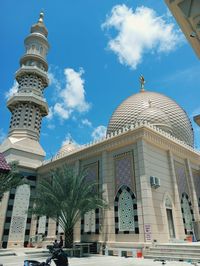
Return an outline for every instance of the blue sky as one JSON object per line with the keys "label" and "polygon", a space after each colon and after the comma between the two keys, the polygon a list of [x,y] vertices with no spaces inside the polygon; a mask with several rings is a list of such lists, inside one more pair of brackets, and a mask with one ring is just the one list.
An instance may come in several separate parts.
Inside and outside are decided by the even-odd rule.
{"label": "blue sky", "polygon": [[[0,4],[1,9],[0,46],[0,65],[1,73],[0,78],[1,84],[0,97],[1,101],[0,108],[1,123],[0,128],[0,141],[7,135],[11,115],[6,107],[6,96],[14,86],[14,75],[19,66],[19,60],[24,52],[23,40],[29,33],[30,27],[37,21],[40,11],[44,10],[45,16],[44,20],[49,33],[48,39],[51,47],[48,56],[50,85],[44,93],[51,111],[49,117],[43,119],[40,142],[49,157],[56,153],[63,142],[71,136],[77,143],[83,144],[91,141],[104,133],[113,112],[118,105],[130,95],[139,91],[139,75],[144,74],[146,81],[146,89],[162,93],[170,97],[183,107],[190,117],[200,112],[200,91],[199,87],[200,79],[200,67],[199,60],[181,32],[178,26],[163,1],[151,0],[138,1],[94,0],[69,0],[47,1],[37,0],[21,1],[2,0]],[[200,149],[200,131],[194,124],[195,134],[195,146]]]}

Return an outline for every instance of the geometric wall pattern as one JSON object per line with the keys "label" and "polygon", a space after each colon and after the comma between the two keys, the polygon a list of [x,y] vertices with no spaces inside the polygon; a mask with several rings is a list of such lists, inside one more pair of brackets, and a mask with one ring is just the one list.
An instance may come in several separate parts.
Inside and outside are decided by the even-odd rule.
{"label": "geometric wall pattern", "polygon": [[182,194],[181,203],[181,208],[183,220],[185,232],[186,235],[191,234],[193,234],[193,222],[195,221],[194,216],[193,210],[192,208],[192,204],[190,200],[189,199],[188,195],[185,193]]}
{"label": "geometric wall pattern", "polygon": [[125,189],[123,189],[122,192],[119,197],[118,208],[119,226],[119,231],[134,231],[134,212],[132,200],[130,193]]}
{"label": "geometric wall pattern", "polygon": [[94,210],[87,212],[84,216],[84,231],[85,233],[90,232],[95,233],[96,228],[95,227],[95,210]]}
{"label": "geometric wall pattern", "polygon": [[180,199],[182,198],[182,194],[185,193],[188,195],[189,195],[189,188],[187,180],[187,175],[185,165],[180,163],[176,161],[174,161],[175,171],[178,187],[179,195]]}
{"label": "geometric wall pattern", "polygon": [[121,233],[126,234],[132,233],[139,234],[138,216],[137,211],[137,203],[135,195],[129,187],[125,185],[122,185],[118,191],[116,195],[114,203],[115,221],[115,233],[117,234]]}
{"label": "geometric wall pattern", "polygon": [[27,211],[29,206],[30,190],[30,186],[28,185],[23,185],[18,187],[17,187],[16,191],[15,198],[12,215],[11,224],[11,228],[9,236],[9,241],[23,241],[24,243],[24,236],[26,227],[27,215]]}
{"label": "geometric wall pattern", "polygon": [[[81,220],[81,234],[99,234],[99,209],[95,209],[97,210],[94,210],[87,212]],[[99,183],[99,161],[97,161],[95,162],[84,166],[84,170],[86,171],[86,179],[89,181],[97,182],[98,185]]]}
{"label": "geometric wall pattern", "polygon": [[46,224],[46,220],[47,220],[46,216],[41,216],[40,218],[39,216],[38,230],[38,234],[45,234]]}
{"label": "geometric wall pattern", "polygon": [[199,210],[200,212],[200,172],[196,170],[192,170],[193,179],[195,188],[196,194],[198,200],[198,204]]}
{"label": "geometric wall pattern", "polygon": [[131,188],[135,191],[135,187],[133,186],[134,182],[133,181],[134,176],[132,162],[133,162],[133,158],[131,152],[127,152],[122,154],[121,154],[114,157],[115,172],[115,176],[116,192],[117,192],[120,186],[125,185],[126,185]]}

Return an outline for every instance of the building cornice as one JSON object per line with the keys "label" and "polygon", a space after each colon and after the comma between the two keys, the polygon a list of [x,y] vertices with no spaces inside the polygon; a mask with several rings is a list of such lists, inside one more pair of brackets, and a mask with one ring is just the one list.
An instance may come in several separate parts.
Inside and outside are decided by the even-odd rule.
{"label": "building cornice", "polygon": [[174,154],[182,158],[190,158],[194,163],[199,164],[200,162],[200,152],[194,149],[188,145],[156,127],[148,123],[143,123],[135,125],[128,128],[124,128],[120,131],[115,132],[109,135],[104,139],[91,143],[81,146],[75,150],[74,150],[69,153],[65,153],[56,155],[50,159],[43,162],[43,167],[46,165],[50,166],[50,164],[53,166],[65,162],[72,163],[76,160],[80,160],[100,155],[104,151],[110,151],[136,143],[139,140],[143,140],[166,151],[170,150]]}

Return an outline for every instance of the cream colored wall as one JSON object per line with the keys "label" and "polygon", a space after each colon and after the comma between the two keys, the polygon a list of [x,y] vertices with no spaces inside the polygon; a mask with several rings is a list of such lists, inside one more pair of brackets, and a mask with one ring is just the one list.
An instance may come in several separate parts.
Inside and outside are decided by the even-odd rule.
{"label": "cream colored wall", "polygon": [[[143,150],[144,168],[142,169],[143,175],[141,175],[142,196],[142,200],[144,219],[144,223],[151,224],[152,234],[152,239],[155,239],[160,242],[168,242],[170,239],[168,230],[168,226],[165,206],[164,203],[167,194],[172,201],[173,206],[175,205],[175,195],[174,182],[171,171],[169,157],[167,151],[162,150],[149,144],[145,142],[139,143],[139,147],[142,146]],[[176,210],[174,206],[173,209],[173,213],[175,230],[176,238],[182,237],[185,235],[180,235],[180,230],[177,229],[177,227],[182,227],[182,233],[183,231],[182,217],[176,215],[175,213],[178,207],[180,215],[180,206],[176,206]],[[150,181],[150,176],[154,176],[160,179],[161,186],[157,189],[151,188]]]}
{"label": "cream colored wall", "polygon": [[[185,237],[178,189],[174,167],[174,159],[181,158],[185,163],[188,157],[192,167],[198,163],[200,157],[199,154],[190,148],[185,146],[165,137],[161,133],[155,132],[151,129],[142,129],[141,131],[133,132],[128,132],[124,135],[106,141],[92,146],[73,154],[56,160],[39,168],[39,175],[44,176],[46,172],[53,168],[58,167],[64,163],[68,163],[72,165],[76,165],[76,170],[80,169],[81,165],[94,162],[100,160],[100,180],[102,180],[104,191],[104,197],[108,200],[109,208],[104,211],[104,218],[100,223],[100,235],[86,235],[80,236],[80,223],[76,226],[74,240],[90,241],[97,240],[103,242],[107,242],[110,246],[123,245],[129,246],[135,242],[145,242],[144,228],[144,224],[150,224],[152,227],[152,240],[156,239],[161,242],[169,242],[169,237],[166,210],[164,203],[167,196],[171,199],[173,206],[173,212],[175,231],[177,239],[184,239]],[[133,234],[125,235],[119,234],[115,234],[114,209],[115,188],[114,171],[114,156],[128,151],[132,151],[134,155],[134,166],[136,186],[136,192],[140,235]],[[150,176],[153,175],[161,179],[161,187],[156,190],[150,187]]]}

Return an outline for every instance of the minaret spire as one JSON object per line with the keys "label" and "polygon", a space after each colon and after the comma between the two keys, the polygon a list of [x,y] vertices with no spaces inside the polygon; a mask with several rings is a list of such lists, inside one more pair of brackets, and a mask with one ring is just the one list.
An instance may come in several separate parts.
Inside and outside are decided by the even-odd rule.
{"label": "minaret spire", "polygon": [[[48,85],[49,82],[48,77],[48,64],[46,58],[49,47],[48,39],[47,41],[48,32],[44,24],[44,13],[41,12],[37,23],[31,26],[30,34],[24,39],[25,49],[25,53],[20,59],[20,67],[15,74],[15,77],[18,83],[18,88],[17,93],[10,97],[7,103],[7,106],[12,114],[11,118],[9,131],[7,141],[12,143],[5,145],[10,146],[17,145],[17,149],[19,149],[19,142],[21,146],[23,141],[23,150],[27,149],[40,156],[44,157],[45,153],[39,143],[40,133],[42,118],[48,114],[48,106],[43,95],[45,89]],[[1,149],[2,151],[4,145],[2,143]]]}
{"label": "minaret spire", "polygon": [[40,13],[38,22],[43,23],[44,16],[44,12],[42,10]]}

